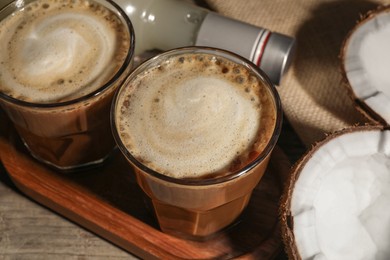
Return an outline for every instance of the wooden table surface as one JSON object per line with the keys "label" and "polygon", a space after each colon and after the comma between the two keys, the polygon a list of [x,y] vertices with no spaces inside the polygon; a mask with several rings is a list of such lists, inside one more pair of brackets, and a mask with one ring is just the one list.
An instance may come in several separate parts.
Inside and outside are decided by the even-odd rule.
{"label": "wooden table surface", "polygon": [[135,259],[135,257],[119,248],[93,234],[88,231],[65,219],[48,209],[36,203],[20,193],[13,187],[9,180],[4,177],[4,169],[0,168],[0,192],[0,259]]}

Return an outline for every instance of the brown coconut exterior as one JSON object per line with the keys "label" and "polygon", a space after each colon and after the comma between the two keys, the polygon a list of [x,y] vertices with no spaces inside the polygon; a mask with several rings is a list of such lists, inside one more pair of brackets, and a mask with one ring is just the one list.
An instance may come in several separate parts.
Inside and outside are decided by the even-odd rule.
{"label": "brown coconut exterior", "polygon": [[285,252],[287,253],[289,259],[300,260],[302,259],[300,255],[297,247],[295,242],[295,238],[293,230],[294,226],[294,220],[291,214],[291,203],[292,195],[294,188],[295,184],[299,177],[302,170],[305,166],[308,161],[312,158],[313,154],[321,148],[325,144],[334,139],[339,137],[339,136],[355,132],[372,131],[382,131],[387,130],[390,128],[380,125],[366,125],[362,126],[355,126],[338,131],[337,131],[330,135],[326,136],[323,140],[318,142],[312,146],[300,160],[294,164],[292,168],[291,173],[285,184],[283,193],[281,197],[279,212],[281,228],[282,237],[285,248]]}
{"label": "brown coconut exterior", "polygon": [[355,107],[371,124],[376,125],[389,125],[390,122],[386,122],[383,118],[374,111],[363,101],[358,98],[355,93],[347,77],[345,69],[345,56],[348,45],[352,34],[363,24],[373,19],[376,15],[381,14],[386,12],[390,13],[390,5],[380,5],[375,9],[368,12],[359,19],[356,24],[353,28],[347,35],[342,44],[340,53],[339,57],[341,61],[342,85],[347,88],[350,98],[354,101]]}

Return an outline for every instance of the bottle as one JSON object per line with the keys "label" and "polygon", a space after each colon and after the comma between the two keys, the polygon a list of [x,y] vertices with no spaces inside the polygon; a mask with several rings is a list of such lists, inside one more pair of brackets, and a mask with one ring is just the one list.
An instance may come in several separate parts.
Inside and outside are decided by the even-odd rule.
{"label": "bottle", "polygon": [[291,37],[270,31],[266,29],[255,26],[229,18],[195,5],[185,0],[115,0],[127,14],[133,23],[136,37],[135,55],[138,55],[146,51],[155,49],[164,50],[193,45],[198,46],[206,46],[224,49],[240,55],[250,60],[262,69],[269,77],[274,84],[279,85],[282,77],[289,67],[294,51],[295,39]]}

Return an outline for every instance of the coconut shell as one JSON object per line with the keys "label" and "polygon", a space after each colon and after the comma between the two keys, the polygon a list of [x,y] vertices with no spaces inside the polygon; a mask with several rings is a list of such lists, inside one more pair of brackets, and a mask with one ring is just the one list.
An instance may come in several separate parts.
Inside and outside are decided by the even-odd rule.
{"label": "coconut shell", "polygon": [[366,125],[362,126],[355,126],[338,131],[332,134],[327,136],[322,140],[313,145],[301,158],[301,159],[294,164],[292,168],[291,173],[289,177],[286,182],[280,203],[280,218],[282,238],[288,258],[298,260],[302,259],[299,252],[298,248],[295,242],[294,230],[294,220],[291,213],[291,202],[295,184],[299,177],[302,170],[305,166],[307,162],[311,159],[314,153],[319,150],[322,146],[330,141],[339,137],[346,134],[353,133],[359,131],[383,131],[389,128],[381,125]]}
{"label": "coconut shell", "polygon": [[372,109],[365,101],[360,99],[356,94],[348,79],[347,74],[345,67],[345,61],[346,51],[348,47],[349,41],[354,32],[363,24],[374,18],[376,15],[388,12],[390,13],[390,5],[379,5],[376,9],[372,10],[361,16],[354,27],[349,32],[346,36],[342,44],[339,57],[341,66],[342,84],[348,91],[350,98],[354,101],[355,107],[366,119],[368,119],[369,123],[375,125],[389,125],[390,122],[386,122],[386,120]]}

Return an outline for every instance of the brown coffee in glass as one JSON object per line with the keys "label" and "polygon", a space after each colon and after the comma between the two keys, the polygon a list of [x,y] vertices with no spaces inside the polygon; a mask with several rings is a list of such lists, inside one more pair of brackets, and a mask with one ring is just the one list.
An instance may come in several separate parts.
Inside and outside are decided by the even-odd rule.
{"label": "brown coffee in glass", "polygon": [[115,146],[110,127],[109,117],[111,101],[115,91],[131,70],[134,48],[134,32],[130,21],[125,13],[111,0],[27,0],[13,2],[0,11],[0,104],[12,121],[24,143],[35,158],[60,170],[71,170],[102,163]]}
{"label": "brown coffee in glass", "polygon": [[119,147],[127,159],[134,167],[138,183],[150,200],[156,217],[163,232],[189,238],[203,239],[223,229],[235,221],[249,202],[251,194],[263,175],[271,153],[280,133],[282,113],[279,96],[272,83],[260,69],[245,59],[232,53],[217,49],[202,47],[190,47],[172,50],[161,54],[147,61],[134,70],[118,91],[112,109],[112,121],[113,133]]}

